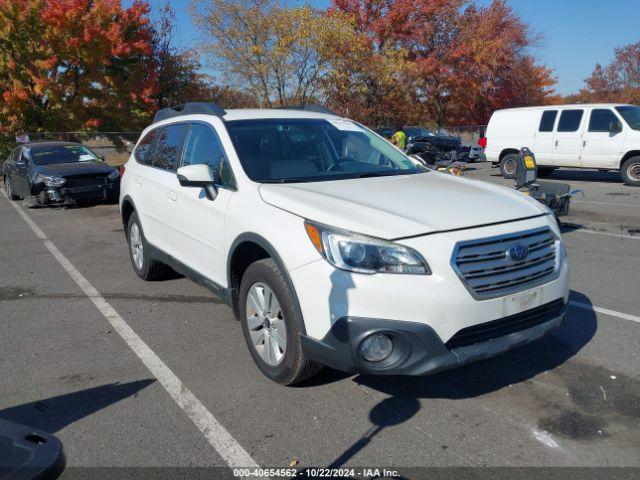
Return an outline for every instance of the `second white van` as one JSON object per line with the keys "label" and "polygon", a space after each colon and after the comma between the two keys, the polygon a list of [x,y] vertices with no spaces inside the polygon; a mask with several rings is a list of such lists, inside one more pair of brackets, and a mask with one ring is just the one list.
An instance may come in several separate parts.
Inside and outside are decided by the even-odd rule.
{"label": "second white van", "polygon": [[505,178],[514,178],[518,151],[523,147],[528,147],[535,153],[540,176],[549,175],[555,168],[583,168],[620,171],[624,183],[631,186],[640,186],[640,106],[613,104],[577,104],[505,109],[494,112],[487,127],[485,153],[488,160],[498,167]]}

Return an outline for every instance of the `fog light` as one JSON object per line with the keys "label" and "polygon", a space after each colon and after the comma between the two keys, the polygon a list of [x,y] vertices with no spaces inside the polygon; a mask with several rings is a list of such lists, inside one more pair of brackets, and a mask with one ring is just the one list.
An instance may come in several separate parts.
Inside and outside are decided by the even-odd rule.
{"label": "fog light", "polygon": [[393,342],[386,334],[372,334],[362,341],[359,347],[360,355],[366,360],[372,362],[379,362],[384,360],[390,356],[393,351]]}

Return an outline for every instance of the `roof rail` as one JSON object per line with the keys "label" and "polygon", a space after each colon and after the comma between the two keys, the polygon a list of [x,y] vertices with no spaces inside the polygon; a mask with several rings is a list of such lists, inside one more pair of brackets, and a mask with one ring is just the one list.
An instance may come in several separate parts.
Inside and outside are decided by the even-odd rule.
{"label": "roof rail", "polygon": [[318,113],[337,115],[336,113],[320,105],[314,104],[306,104],[300,105],[277,107],[280,109],[285,109],[300,110]]}
{"label": "roof rail", "polygon": [[156,112],[153,122],[154,123],[170,118],[190,114],[207,114],[216,116],[222,118],[227,112],[217,104],[212,102],[189,102],[176,106],[162,109]]}

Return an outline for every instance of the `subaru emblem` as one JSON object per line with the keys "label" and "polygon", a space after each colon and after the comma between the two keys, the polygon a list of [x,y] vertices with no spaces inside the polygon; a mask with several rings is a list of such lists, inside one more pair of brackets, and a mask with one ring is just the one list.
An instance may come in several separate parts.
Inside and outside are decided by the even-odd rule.
{"label": "subaru emblem", "polygon": [[529,253],[529,249],[525,246],[521,244],[515,244],[508,248],[506,252],[506,256],[513,261],[523,261],[528,257]]}

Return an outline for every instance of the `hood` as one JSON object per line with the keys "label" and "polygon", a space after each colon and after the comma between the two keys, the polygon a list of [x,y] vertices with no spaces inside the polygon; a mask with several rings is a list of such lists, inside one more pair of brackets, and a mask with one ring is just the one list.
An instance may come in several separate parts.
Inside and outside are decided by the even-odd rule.
{"label": "hood", "polygon": [[480,181],[461,178],[435,172],[421,174],[293,184],[264,184],[260,186],[260,195],[266,203],[310,220],[324,224],[384,239],[394,239],[442,231],[516,220],[548,213],[548,209],[538,202],[514,190]]}
{"label": "hood", "polygon": [[64,176],[98,174],[108,174],[114,171],[116,169],[101,161],[88,161],[84,162],[63,163],[44,165],[37,165],[35,170],[39,173],[46,175]]}

